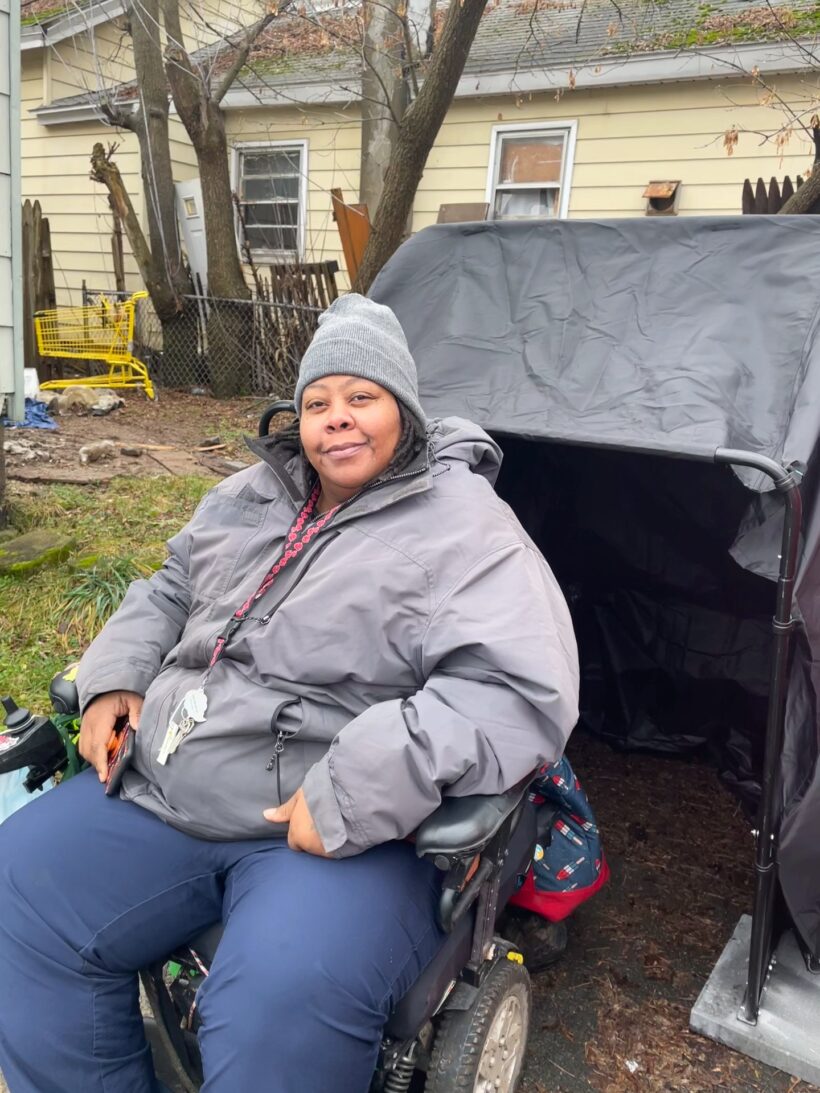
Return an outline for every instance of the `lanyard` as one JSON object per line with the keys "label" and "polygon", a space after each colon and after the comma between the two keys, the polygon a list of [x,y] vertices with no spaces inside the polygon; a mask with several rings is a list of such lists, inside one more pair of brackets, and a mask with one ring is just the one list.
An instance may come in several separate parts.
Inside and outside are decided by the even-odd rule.
{"label": "lanyard", "polygon": [[287,534],[283,551],[277,560],[270,568],[257,589],[234,613],[216,640],[209,662],[206,677],[223,655],[229,641],[246,619],[253,605],[267,593],[281,571],[292,561],[297,558],[304,548],[331,519],[338,509],[338,505],[324,513],[313,523],[305,529],[305,524],[309,522],[315,509],[322,486],[318,481],[306,502]]}

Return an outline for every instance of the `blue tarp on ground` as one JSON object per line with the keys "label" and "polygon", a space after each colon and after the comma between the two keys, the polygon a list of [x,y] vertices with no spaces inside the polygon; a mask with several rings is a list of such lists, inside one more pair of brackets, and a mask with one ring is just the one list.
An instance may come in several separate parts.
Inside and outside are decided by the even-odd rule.
{"label": "blue tarp on ground", "polygon": [[55,430],[59,427],[50,416],[44,403],[35,399],[25,398],[25,415],[23,421],[19,422],[12,421],[6,418],[1,419],[3,426],[7,428],[33,428],[49,430]]}

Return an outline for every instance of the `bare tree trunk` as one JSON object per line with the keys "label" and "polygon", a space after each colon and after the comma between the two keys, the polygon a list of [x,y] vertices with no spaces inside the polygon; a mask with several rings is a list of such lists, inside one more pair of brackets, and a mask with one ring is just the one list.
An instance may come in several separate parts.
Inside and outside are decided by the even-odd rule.
{"label": "bare tree trunk", "polygon": [[[199,165],[208,268],[208,293],[213,299],[207,323],[207,345],[210,385],[215,396],[226,397],[247,392],[251,385],[252,360],[249,350],[253,343],[253,310],[250,291],[245,280],[239,257],[230,180],[227,140],[220,102],[246,60],[252,42],[273,16],[266,16],[246,33],[218,87],[213,87],[192,65],[185,49],[179,16],[179,0],[160,0],[170,45],[166,51],[166,74],[177,110],[194,147]],[[219,300],[234,302],[220,305]]]}
{"label": "bare tree trunk", "polygon": [[375,212],[381,199],[384,179],[398,135],[400,123],[409,102],[409,90],[402,69],[413,59],[405,56],[407,38],[402,14],[406,0],[364,0],[363,9],[364,28],[361,113],[362,117],[361,136],[360,201]]}
{"label": "bare tree trunk", "polygon": [[441,37],[418,95],[405,114],[385,178],[382,197],[374,217],[370,237],[355,283],[357,291],[366,292],[378,272],[400,244],[427,158],[451,103],[488,0],[464,0],[450,4]]}
{"label": "bare tree trunk", "polygon": [[811,120],[812,132],[815,148],[815,157],[811,175],[780,208],[779,214],[802,214],[814,212],[820,209],[820,116],[814,115]]}
{"label": "bare tree trunk", "polygon": [[239,259],[234,217],[234,206],[228,171],[228,151],[223,118],[218,106],[209,102],[204,105],[208,118],[206,137],[196,146],[202,190],[208,270],[208,293],[211,299],[207,330],[209,380],[212,391],[218,397],[228,397],[248,393],[251,386],[251,346],[253,342],[253,307]]}
{"label": "bare tree trunk", "polygon": [[778,215],[789,214],[800,214],[811,213],[816,205],[820,206],[820,169],[815,169],[810,176],[795,192],[791,198],[780,208]]}
{"label": "bare tree trunk", "polygon": [[208,287],[211,294],[232,299],[250,299],[250,293],[245,281],[238,253],[230,181],[227,142],[223,115],[219,104],[227,88],[222,86],[216,90],[206,85],[203,76],[195,71],[185,50],[179,15],[179,0],[161,0],[169,43],[166,53],[166,74],[177,110],[197,154],[203,198],[203,212],[208,264]]}
{"label": "bare tree trunk", "polygon": [[141,172],[146,203],[148,232],[151,252],[156,266],[155,277],[157,281],[166,280],[169,300],[153,300],[160,319],[179,310],[179,297],[192,292],[190,279],[183,265],[176,214],[173,170],[170,151],[168,117],[169,113],[168,92],[160,37],[158,0],[139,0],[139,6],[129,5],[129,15],[135,67],[138,74],[139,110],[119,120],[135,133],[140,146]]}
{"label": "bare tree trunk", "polygon": [[[167,386],[185,386],[193,382],[193,366],[196,359],[196,317],[186,313],[185,296],[193,293],[193,287],[183,262],[176,215],[174,186],[168,127],[169,105],[160,34],[158,0],[139,0],[139,4],[129,3],[127,9],[139,95],[136,112],[112,112],[111,121],[136,135],[140,150],[141,173],[146,204],[148,239],[134,245],[134,224],[139,226],[134,213],[130,230],[125,224],[127,235],[163,331],[162,383]],[[125,187],[117,170],[116,177],[95,166],[95,175],[108,186],[115,216],[119,214]],[[111,190],[111,184],[120,192],[117,197]]]}
{"label": "bare tree trunk", "polygon": [[[158,262],[148,244],[117,166],[111,159],[115,148],[106,153],[100,142],[94,145],[91,160],[91,178],[107,187],[113,212],[123,226],[144,284],[152,300],[163,330],[163,354],[161,382],[165,386],[189,386],[193,381],[193,367],[197,357],[196,315],[190,307],[186,309],[181,295],[177,293],[169,281],[166,266],[162,259]],[[162,245],[160,240],[158,254],[162,256]],[[180,271],[184,272],[180,261]]]}
{"label": "bare tree trunk", "polygon": [[152,298],[165,299],[169,289],[162,275],[158,273],[151,251],[118,168],[112,159],[117,146],[112,144],[107,153],[101,142],[96,142],[93,147],[91,158],[91,179],[104,185],[108,190],[113,211],[119,218],[125,230],[134,257],[145,285]]}
{"label": "bare tree trunk", "polygon": [[197,153],[201,179],[208,268],[208,288],[210,294],[227,299],[250,299],[250,291],[246,282],[239,257],[233,199],[230,181],[228,148],[223,115],[220,107],[209,100],[203,104],[202,112],[207,119],[205,130],[193,144]]}

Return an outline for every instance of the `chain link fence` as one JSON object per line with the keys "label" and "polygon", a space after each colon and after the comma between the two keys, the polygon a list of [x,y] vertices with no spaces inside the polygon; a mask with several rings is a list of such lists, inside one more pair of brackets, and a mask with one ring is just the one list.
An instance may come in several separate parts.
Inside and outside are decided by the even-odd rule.
{"label": "chain link fence", "polygon": [[[208,392],[217,397],[244,395],[268,395],[278,399],[292,397],[301,358],[317,327],[322,308],[300,304],[259,300],[227,300],[199,295],[184,297],[184,310],[170,322],[161,323],[149,299],[137,301],[133,354],[148,367],[152,380],[158,388]],[[83,300],[85,306],[130,295],[85,288]],[[92,373],[106,371],[105,366],[91,366]]]}

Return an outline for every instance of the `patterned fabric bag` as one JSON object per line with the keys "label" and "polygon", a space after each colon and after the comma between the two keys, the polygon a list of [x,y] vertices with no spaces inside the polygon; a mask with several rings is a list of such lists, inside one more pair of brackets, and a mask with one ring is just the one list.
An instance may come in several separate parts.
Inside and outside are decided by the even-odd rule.
{"label": "patterned fabric bag", "polygon": [[533,863],[521,887],[510,900],[512,904],[534,912],[555,923],[566,917],[604,885],[609,877],[609,869],[604,857],[599,831],[587,797],[568,760],[563,757],[559,762],[541,768],[530,790],[530,799],[538,811],[538,829],[541,835],[535,850]]}

